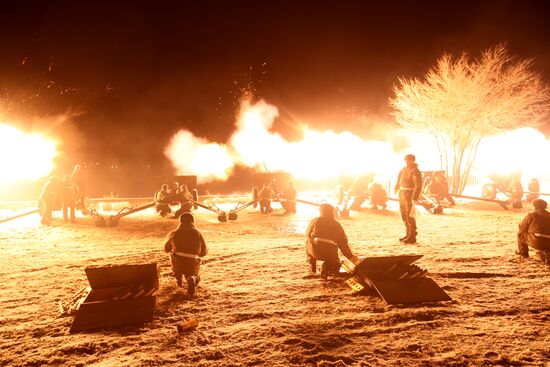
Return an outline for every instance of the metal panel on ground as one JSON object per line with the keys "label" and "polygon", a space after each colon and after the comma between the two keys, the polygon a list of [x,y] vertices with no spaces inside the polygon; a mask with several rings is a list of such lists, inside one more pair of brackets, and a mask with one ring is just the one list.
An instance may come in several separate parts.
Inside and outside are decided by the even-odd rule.
{"label": "metal panel on ground", "polygon": [[418,278],[416,279],[382,280],[371,281],[374,287],[387,304],[403,304],[429,302],[450,301],[451,299],[431,278]]}

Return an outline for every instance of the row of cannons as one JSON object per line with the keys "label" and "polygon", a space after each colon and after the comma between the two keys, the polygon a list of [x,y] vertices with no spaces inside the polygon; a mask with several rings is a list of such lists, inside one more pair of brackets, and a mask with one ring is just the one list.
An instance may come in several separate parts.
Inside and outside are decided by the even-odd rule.
{"label": "row of cannons", "polygon": [[[292,175],[284,172],[275,172],[271,173],[259,173],[254,178],[254,186],[250,200],[237,202],[231,210],[223,210],[208,196],[198,197],[197,176],[176,176],[147,202],[147,198],[105,198],[91,199],[84,196],[77,197],[72,205],[84,215],[93,217],[97,227],[112,227],[118,225],[121,218],[154,207],[158,214],[164,217],[172,214],[177,218],[184,212],[200,208],[215,213],[219,222],[236,221],[240,212],[248,208],[262,206],[262,191],[267,188],[271,191],[269,201],[280,203],[288,212],[288,207],[294,207],[294,213],[296,203],[318,206],[322,204],[298,198],[295,191],[290,195],[285,190],[292,181]],[[528,191],[524,191],[518,181],[512,179],[507,182],[496,180],[484,186],[481,197],[453,194],[449,193],[445,176],[439,171],[423,172],[424,182],[424,189],[417,204],[431,214],[442,214],[444,209],[454,206],[454,198],[459,198],[494,203],[507,210],[509,205],[515,208],[521,207],[522,195],[527,195],[527,200],[548,194],[540,193],[540,186],[529,184]],[[368,200],[373,208],[386,208],[387,201],[397,201],[397,199],[390,197],[382,186],[374,182],[371,174],[340,185],[337,194],[337,214],[342,218],[349,217],[350,210],[360,210],[364,202]],[[98,203],[131,202],[143,202],[143,205],[124,207],[116,212],[107,214],[96,209]],[[44,217],[45,206],[42,200],[38,203],[38,208],[0,220],[1,223],[20,218],[37,212]],[[496,198],[496,192],[509,196],[510,200],[500,200]],[[56,201],[52,210],[60,210],[62,205]]]}

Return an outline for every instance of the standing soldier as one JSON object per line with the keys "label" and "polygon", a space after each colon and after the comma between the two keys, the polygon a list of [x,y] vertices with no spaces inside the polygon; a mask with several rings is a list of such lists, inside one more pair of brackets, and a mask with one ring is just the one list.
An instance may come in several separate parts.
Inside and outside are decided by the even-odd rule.
{"label": "standing soldier", "polygon": [[61,191],[60,184],[58,177],[52,175],[44,185],[41,192],[39,199],[39,206],[42,218],[41,221],[44,224],[50,224],[52,220],[52,212],[54,208],[61,198],[60,191]]}
{"label": "standing soldier", "polygon": [[418,166],[415,162],[415,155],[409,154],[404,157],[406,165],[400,172],[395,187],[395,193],[399,193],[399,200],[401,216],[406,228],[406,235],[398,240],[403,241],[401,242],[412,244],[416,243],[417,230],[416,221],[412,215],[413,206],[413,202],[417,201],[422,189],[422,175],[418,168]]}
{"label": "standing soldier", "polygon": [[73,224],[75,220],[75,210],[76,204],[79,194],[79,190],[78,186],[74,180],[72,176],[65,176],[63,180],[61,191],[61,197],[63,212],[63,220],[65,221],[70,220]]}

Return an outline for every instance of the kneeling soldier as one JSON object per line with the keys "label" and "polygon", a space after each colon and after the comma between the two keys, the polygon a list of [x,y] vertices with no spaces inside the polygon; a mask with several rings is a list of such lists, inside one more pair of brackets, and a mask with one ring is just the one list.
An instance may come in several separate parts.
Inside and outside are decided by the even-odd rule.
{"label": "kneeling soldier", "polygon": [[194,216],[190,213],[186,212],[179,217],[180,223],[177,229],[169,234],[164,246],[164,250],[170,253],[173,272],[179,287],[183,286],[181,277],[186,276],[188,295],[194,295],[198,284],[200,280],[199,274],[201,262],[200,258],[205,256],[208,250],[204,239],[202,235],[194,226]]}
{"label": "kneeling soldier", "polygon": [[349,246],[347,237],[341,225],[334,217],[334,208],[328,204],[322,204],[320,207],[320,217],[313,219],[309,224],[306,232],[307,240],[307,247],[306,252],[311,272],[316,273],[316,260],[324,261],[321,268],[321,277],[326,280],[329,274],[338,274],[341,264],[338,254],[338,250],[351,261],[356,263],[360,260],[354,255]]}
{"label": "kneeling soldier", "polygon": [[529,257],[529,247],[534,249],[542,262],[550,265],[550,213],[546,210],[547,206],[547,202],[541,199],[537,199],[532,202],[534,210],[526,216],[519,225],[519,230],[517,235],[518,243],[518,247],[517,254],[525,257]]}

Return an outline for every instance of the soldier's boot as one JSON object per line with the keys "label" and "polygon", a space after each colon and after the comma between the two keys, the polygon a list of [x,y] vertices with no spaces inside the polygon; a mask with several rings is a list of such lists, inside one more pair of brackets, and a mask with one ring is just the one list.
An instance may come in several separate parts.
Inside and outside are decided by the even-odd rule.
{"label": "soldier's boot", "polygon": [[550,265],[550,251],[538,251],[536,252],[539,258],[539,259],[543,264]]}
{"label": "soldier's boot", "polygon": [[182,278],[182,276],[177,276],[176,279],[177,285],[179,288],[183,287]]}
{"label": "soldier's boot", "polygon": [[409,237],[410,233],[410,229],[408,225],[406,227],[406,235],[400,238],[399,237],[399,241],[403,242],[404,241]]}
{"label": "soldier's boot", "polygon": [[403,242],[408,244],[412,244],[416,243],[417,230],[415,218],[411,218],[413,217],[409,218],[410,223],[409,226],[409,232],[408,230],[409,235],[403,241]]}
{"label": "soldier's boot", "polygon": [[417,241],[417,237],[416,239],[417,234],[416,230],[415,232],[412,232],[410,236],[403,240],[403,243],[410,244],[415,244]]}
{"label": "soldier's boot", "polygon": [[188,295],[193,296],[194,296],[196,292],[197,280],[195,276],[190,276],[186,278],[187,282],[187,287],[188,287],[187,291]]}
{"label": "soldier's boot", "polygon": [[308,262],[310,267],[310,271],[311,273],[315,273],[317,272],[316,261],[315,259],[309,259]]}
{"label": "soldier's boot", "polygon": [[321,279],[326,280],[328,279],[328,271],[326,263],[327,262],[323,262],[321,266],[321,271],[320,275]]}

